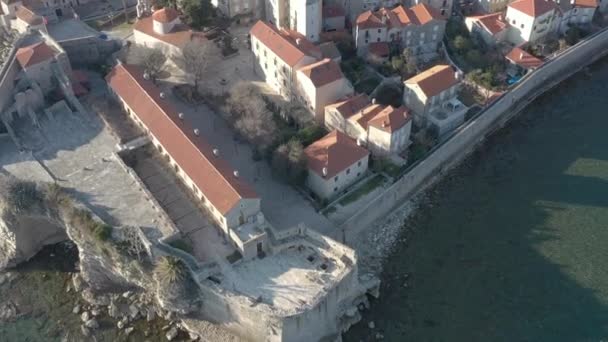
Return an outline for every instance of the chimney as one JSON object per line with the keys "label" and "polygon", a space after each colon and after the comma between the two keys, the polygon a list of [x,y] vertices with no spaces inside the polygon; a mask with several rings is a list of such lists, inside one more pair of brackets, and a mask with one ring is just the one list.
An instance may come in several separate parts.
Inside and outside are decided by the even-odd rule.
{"label": "chimney", "polygon": [[356,142],[358,146],[362,146],[363,143],[362,143],[361,139],[357,139]]}
{"label": "chimney", "polygon": [[198,128],[195,128],[194,130],[194,134],[197,136],[201,135],[200,134],[200,132]]}
{"label": "chimney", "polygon": [[160,92],[160,98],[165,99],[166,98],[166,94],[164,92]]}
{"label": "chimney", "polygon": [[372,98],[372,104],[376,104],[376,99],[374,98]]}
{"label": "chimney", "polygon": [[237,179],[239,176],[239,171],[238,170],[234,170],[233,173],[233,174]]}
{"label": "chimney", "polygon": [[524,54],[525,53],[521,52],[519,57],[521,61],[522,59],[523,61],[524,55]]}
{"label": "chimney", "polygon": [[178,116],[180,120],[183,120],[184,118],[184,114],[185,113],[182,112],[178,113]]}
{"label": "chimney", "polygon": [[323,167],[322,170],[323,177],[326,177],[328,173],[327,167]]}
{"label": "chimney", "polygon": [[213,153],[217,158],[220,154],[220,153],[219,149],[215,148],[213,149]]}

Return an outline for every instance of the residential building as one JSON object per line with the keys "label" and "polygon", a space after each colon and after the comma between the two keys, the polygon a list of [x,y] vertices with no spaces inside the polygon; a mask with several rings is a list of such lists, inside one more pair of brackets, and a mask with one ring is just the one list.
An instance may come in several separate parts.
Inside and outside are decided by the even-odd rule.
{"label": "residential building", "polygon": [[173,57],[181,55],[181,51],[187,43],[193,40],[205,40],[202,33],[193,31],[186,25],[181,22],[178,11],[172,8],[167,7],[155,11],[151,16],[138,19],[133,28],[133,34],[136,44],[152,48],[157,48],[161,50],[166,54]]}
{"label": "residential building", "polygon": [[508,39],[512,44],[517,45],[528,42],[533,43],[541,40],[551,33],[556,32],[559,26],[559,11],[557,6],[553,1],[539,0],[516,0],[508,5],[505,18],[511,27]]}
{"label": "residential building", "polygon": [[336,45],[333,41],[330,41],[319,44],[318,46],[321,51],[323,59],[324,58],[328,58],[336,62],[336,63],[340,63],[342,61],[342,57],[341,54]]}
{"label": "residential building", "polygon": [[69,77],[72,75],[70,62],[64,50],[57,44],[50,40],[43,40],[33,44],[21,47],[16,52],[15,58],[21,67],[23,73],[23,77],[36,82],[40,87],[43,93],[46,94],[55,89],[54,79],[55,75],[53,69],[53,64],[57,63]]}
{"label": "residential building", "polygon": [[530,71],[539,67],[543,64],[543,61],[527,52],[519,47],[514,47],[505,57],[509,64],[507,68],[507,73],[512,76],[516,76],[520,75],[525,74]]}
{"label": "residential building", "polygon": [[148,134],[152,144],[168,162],[177,175],[192,192],[193,196],[199,200],[208,213],[210,218],[240,251],[245,259],[255,257],[256,253],[266,249],[266,234],[252,229],[264,223],[260,200],[252,186],[245,180],[223,159],[220,151],[210,145],[204,137],[200,136],[199,131],[183,113],[178,113],[171,103],[165,99],[165,94],[156,87],[153,82],[145,78],[143,70],[135,66],[118,64],[106,78],[110,91],[124,108],[129,117]]}
{"label": "residential building", "polygon": [[506,21],[503,13],[499,12],[485,15],[475,16],[470,16],[465,18],[465,24],[470,33],[477,35],[488,45],[493,45],[499,42],[505,41],[507,39],[509,30],[509,25]]}
{"label": "residential building", "polygon": [[412,121],[410,110],[403,106],[396,108],[390,106],[375,104],[374,101],[370,102],[366,94],[360,94],[337,102],[325,107],[325,124],[328,129],[340,131],[361,142],[375,155],[387,155],[400,153],[409,146]]}
{"label": "residential building", "polygon": [[596,10],[598,9],[599,4],[599,0],[555,0],[560,12],[560,19],[559,32],[563,34],[572,26],[585,27],[590,26]]}
{"label": "residential building", "polygon": [[47,31],[46,25],[47,23],[46,19],[40,15],[37,14],[26,6],[19,6],[15,12],[15,18],[9,22],[11,22],[11,28],[16,30],[21,33],[27,32],[29,30],[38,30],[42,31],[46,33]]}
{"label": "residential building", "polygon": [[323,31],[331,31],[344,30],[346,21],[346,14],[344,9],[342,6],[335,4],[337,5],[327,5],[323,6]]}
{"label": "residential building", "polygon": [[307,185],[319,198],[326,199],[333,198],[349,186],[365,175],[368,169],[369,153],[366,149],[362,147],[353,139],[341,132],[335,130],[307,147],[304,152],[307,160],[308,171]]}
{"label": "residential building", "polygon": [[324,112],[325,106],[341,98],[354,94],[354,89],[349,80],[343,74],[338,63],[330,59],[323,59],[323,60],[304,66],[297,70],[297,90],[300,102],[313,113],[316,121],[322,124],[324,120]]}
{"label": "residential building", "polygon": [[309,41],[302,35],[295,31],[284,29],[279,29],[275,26],[259,20],[252,28],[250,32],[251,38],[251,47],[255,56],[255,72],[263,76],[266,82],[278,93],[288,99],[295,98],[296,71],[302,67],[316,62],[322,58],[322,54],[320,49]]}
{"label": "residential building", "polygon": [[323,0],[265,0],[266,20],[270,23],[281,29],[286,29],[296,31],[311,41],[318,42],[322,31],[323,21]]}
{"label": "residential building", "polygon": [[366,56],[370,50],[370,43],[373,52],[377,55],[382,51],[386,51],[390,45],[396,45],[399,49],[410,48],[416,54],[435,53],[442,40],[446,23],[445,17],[436,9],[426,4],[420,4],[408,9],[400,5],[392,9],[382,8],[377,11],[366,11],[359,15],[356,21],[354,32],[358,55]]}
{"label": "residential building", "polygon": [[415,124],[422,127],[435,126],[441,134],[450,130],[461,124],[468,109],[457,99],[458,91],[460,84],[460,75],[450,65],[437,65],[411,78],[404,81],[404,105],[413,111]]}
{"label": "residential building", "polygon": [[262,0],[211,0],[211,4],[215,6],[220,13],[227,17],[232,18],[236,16],[249,16],[253,18],[261,18],[263,11]]}

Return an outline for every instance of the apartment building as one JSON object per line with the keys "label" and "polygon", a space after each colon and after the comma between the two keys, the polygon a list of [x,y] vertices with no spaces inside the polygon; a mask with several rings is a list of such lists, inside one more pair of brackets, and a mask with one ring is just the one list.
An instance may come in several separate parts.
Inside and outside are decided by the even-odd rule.
{"label": "apartment building", "polygon": [[532,43],[541,40],[551,33],[555,32],[559,29],[560,17],[558,6],[553,1],[539,0],[516,0],[508,5],[505,18],[511,28],[508,36],[508,40],[515,45],[519,45],[528,42]]}
{"label": "apartment building", "polygon": [[412,121],[412,115],[409,109],[403,106],[396,108],[389,105],[380,105],[371,100],[364,94],[359,94],[339,101],[326,107],[325,112],[325,126],[331,130],[337,130],[361,142],[375,155],[384,155],[397,154],[403,151],[409,146]]}
{"label": "apartment building", "polygon": [[254,257],[260,248],[265,248],[265,234],[247,235],[239,232],[264,223],[264,217],[261,211],[261,201],[251,185],[239,175],[238,171],[234,169],[222,158],[221,151],[211,146],[204,137],[199,135],[199,131],[183,113],[178,113],[170,102],[165,99],[165,94],[156,87],[153,82],[145,78],[143,70],[133,65],[118,64],[106,78],[110,92],[122,105],[129,117],[147,133],[154,147],[166,158],[176,174],[192,192],[193,196],[199,199],[213,221],[241,252],[245,258]]}
{"label": "apartment building", "polygon": [[494,45],[498,42],[504,41],[508,38],[508,34],[510,27],[505,18],[502,12],[476,16],[470,16],[465,18],[465,24],[470,33],[479,36],[487,45]]}
{"label": "apartment building", "polygon": [[254,18],[260,18],[263,14],[263,7],[262,0],[211,0],[211,4],[216,7],[218,11],[222,14],[227,17],[232,18],[236,16],[250,16]]}
{"label": "apartment building", "polygon": [[376,11],[367,11],[358,16],[355,24],[354,33],[358,56],[367,56],[371,45],[376,50],[380,49],[379,45],[385,45],[384,50],[388,50],[388,46],[397,46],[401,49],[406,48],[411,48],[415,54],[436,52],[444,33],[446,22],[445,16],[442,16],[438,10],[426,4],[420,4],[408,9],[402,6],[398,6],[392,9],[382,8]]}
{"label": "apartment building", "polygon": [[323,21],[323,0],[265,0],[266,20],[270,23],[281,29],[288,29],[298,32],[312,42],[318,42],[322,31]]}
{"label": "apartment building", "polygon": [[327,58],[318,62],[312,63],[297,70],[297,90],[300,101],[313,113],[316,121],[322,124],[324,120],[324,113],[325,107],[337,99],[352,95],[354,94],[354,89],[350,82],[343,74],[337,62]]}
{"label": "apartment building", "polygon": [[302,35],[295,31],[283,29],[279,29],[275,26],[259,20],[252,28],[250,32],[251,36],[251,47],[255,56],[255,72],[264,77],[265,81],[278,93],[289,100],[297,95],[294,93],[296,78],[296,71],[302,67],[314,63],[322,58],[322,54],[320,49],[309,41]]}
{"label": "apartment building", "polygon": [[308,171],[307,185],[319,198],[326,199],[330,199],[338,195],[349,186],[365,175],[368,169],[369,153],[366,149],[362,147],[353,139],[341,132],[335,130],[307,147],[304,152],[307,160]]}
{"label": "apartment building", "polygon": [[440,134],[444,133],[460,125],[464,120],[467,109],[457,98],[459,88],[461,83],[459,74],[450,65],[437,65],[411,78],[404,81],[404,96],[403,94],[404,105],[411,109],[414,115],[414,122],[421,127],[427,127],[433,125],[437,127]]}

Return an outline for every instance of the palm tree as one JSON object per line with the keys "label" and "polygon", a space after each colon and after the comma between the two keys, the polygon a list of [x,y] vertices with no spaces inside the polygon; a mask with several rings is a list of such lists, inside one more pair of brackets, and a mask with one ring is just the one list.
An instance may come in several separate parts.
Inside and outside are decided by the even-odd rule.
{"label": "palm tree", "polygon": [[160,260],[156,267],[155,272],[159,281],[165,284],[173,284],[179,282],[185,278],[187,273],[186,266],[182,260],[176,257],[172,256],[163,256]]}

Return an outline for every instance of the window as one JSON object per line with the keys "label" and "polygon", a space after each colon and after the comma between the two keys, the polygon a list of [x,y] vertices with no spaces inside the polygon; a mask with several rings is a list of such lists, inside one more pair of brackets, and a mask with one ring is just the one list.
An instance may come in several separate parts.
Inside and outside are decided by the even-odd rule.
{"label": "window", "polygon": [[350,174],[350,168],[346,170],[346,173],[347,175]]}
{"label": "window", "polygon": [[277,63],[277,60],[275,56],[274,60],[274,64],[276,67]]}
{"label": "window", "polygon": [[357,165],[359,167],[360,167],[362,163],[361,162],[360,160]]}
{"label": "window", "polygon": [[433,41],[437,40],[437,34],[433,34],[432,36],[432,40],[435,40]]}
{"label": "window", "polygon": [[524,28],[524,24],[522,24],[520,26],[522,30]]}
{"label": "window", "polygon": [[367,44],[369,42],[366,38],[365,43]]}
{"label": "window", "polygon": [[380,38],[378,36],[377,41],[378,42],[380,42]]}
{"label": "window", "polygon": [[263,53],[264,57],[268,56],[267,55],[267,51],[265,49]]}
{"label": "window", "polygon": [[336,176],[335,178],[334,176],[334,181],[337,182],[338,180],[338,176]]}
{"label": "window", "polygon": [[336,192],[338,188],[336,187],[334,187],[333,191]]}
{"label": "window", "polygon": [[[439,25],[435,25],[433,28],[433,31],[437,32],[439,27],[437,26]],[[445,7],[445,4],[444,5]]]}
{"label": "window", "polygon": [[381,33],[381,29],[378,29],[378,33]]}
{"label": "window", "polygon": [[513,26],[514,25],[516,24],[516,20],[513,19],[512,22]]}
{"label": "window", "polygon": [[267,67],[267,63],[264,63],[264,69],[268,70],[266,69],[269,69]]}
{"label": "window", "polygon": [[360,172],[357,172],[357,177],[361,176],[360,175]]}

